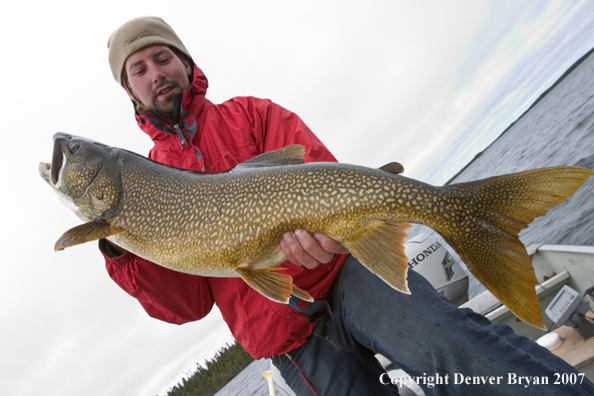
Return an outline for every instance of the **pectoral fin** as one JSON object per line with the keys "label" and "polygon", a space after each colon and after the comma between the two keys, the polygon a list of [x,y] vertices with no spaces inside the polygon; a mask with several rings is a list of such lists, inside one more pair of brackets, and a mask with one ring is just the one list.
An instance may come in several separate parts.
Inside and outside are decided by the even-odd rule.
{"label": "pectoral fin", "polygon": [[345,240],[343,244],[363,265],[395,289],[406,294],[410,294],[406,279],[408,267],[408,259],[404,252],[404,241],[407,236],[406,230],[411,226],[407,223],[403,222],[390,222],[377,220],[370,224]]}
{"label": "pectoral fin", "polygon": [[313,298],[305,291],[294,286],[292,277],[287,275],[276,272],[278,268],[251,269],[245,266],[243,266],[235,269],[239,276],[251,287],[266,297],[276,302],[288,304],[291,293],[302,300],[313,301]]}
{"label": "pectoral fin", "polygon": [[56,242],[54,248],[55,251],[59,251],[72,246],[99,239],[108,237],[109,236],[126,232],[126,230],[117,228],[105,223],[99,222],[88,222],[75,227],[65,232]]}

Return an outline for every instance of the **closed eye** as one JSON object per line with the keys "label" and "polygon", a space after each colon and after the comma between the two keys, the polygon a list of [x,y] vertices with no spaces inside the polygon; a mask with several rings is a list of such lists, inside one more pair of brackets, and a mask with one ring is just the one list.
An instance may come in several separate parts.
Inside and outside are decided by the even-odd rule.
{"label": "closed eye", "polygon": [[157,63],[164,65],[169,63],[171,61],[171,57],[167,56],[158,59]]}

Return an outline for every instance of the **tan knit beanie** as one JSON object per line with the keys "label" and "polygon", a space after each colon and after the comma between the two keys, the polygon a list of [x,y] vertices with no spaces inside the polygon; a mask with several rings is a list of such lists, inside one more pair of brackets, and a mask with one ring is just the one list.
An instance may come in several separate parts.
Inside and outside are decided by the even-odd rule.
{"label": "tan knit beanie", "polygon": [[129,56],[146,47],[153,45],[164,45],[174,47],[186,55],[191,59],[189,53],[182,42],[172,28],[162,19],[158,17],[141,17],[129,21],[112,33],[108,41],[110,67],[114,78],[121,86],[122,82],[122,74],[126,60]]}

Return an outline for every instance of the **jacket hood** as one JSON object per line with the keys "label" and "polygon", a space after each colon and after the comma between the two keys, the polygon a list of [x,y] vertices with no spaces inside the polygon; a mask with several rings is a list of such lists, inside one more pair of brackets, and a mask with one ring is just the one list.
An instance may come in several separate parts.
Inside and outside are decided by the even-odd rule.
{"label": "jacket hood", "polygon": [[[192,81],[189,88],[182,92],[181,106],[184,111],[189,111],[198,117],[202,111],[206,100],[205,96],[208,88],[208,81],[203,71],[192,62],[193,66]],[[158,139],[159,134],[166,133],[175,134],[172,125],[165,121],[160,119],[149,111],[144,109],[140,111],[136,110],[136,104],[133,100],[135,111],[135,117],[139,127],[150,136],[152,140]]]}
{"label": "jacket hood", "polygon": [[203,71],[194,64],[193,67],[192,81],[191,86],[194,89],[196,94],[200,94],[205,96],[207,91],[208,85],[208,81]]}

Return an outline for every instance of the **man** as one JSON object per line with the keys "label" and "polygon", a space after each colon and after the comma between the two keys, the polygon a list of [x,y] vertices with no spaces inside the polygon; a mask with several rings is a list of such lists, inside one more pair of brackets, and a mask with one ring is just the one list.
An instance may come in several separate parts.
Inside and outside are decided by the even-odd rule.
{"label": "man", "polygon": [[[409,374],[424,377],[420,384],[427,394],[515,394],[527,389],[508,380],[509,373],[519,377],[548,377],[549,385],[530,385],[534,394],[594,394],[594,385],[587,379],[576,385],[553,385],[557,374],[576,370],[526,338],[517,336],[504,324],[494,324],[468,310],[461,310],[441,298],[427,281],[413,271],[409,271],[408,281],[412,296],[398,293],[361,265],[336,242],[324,235],[311,235],[301,229],[284,236],[280,246],[290,262],[283,264],[297,286],[310,292],[316,301],[309,304],[293,299],[289,305],[272,302],[250,288],[239,278],[209,278],[174,272],[140,258],[104,240],[100,244],[110,276],[125,290],[139,301],[150,316],[176,324],[202,319],[216,303],[235,338],[254,358],[271,357],[287,382],[297,394],[340,395],[398,395],[398,387],[388,384],[382,368],[374,357],[377,352],[397,363]],[[207,80],[175,32],[161,18],[145,17],[129,21],[113,33],[108,42],[110,66],[114,77],[132,99],[139,127],[153,139],[155,145],[148,156],[153,160],[177,167],[208,172],[224,171],[261,153],[297,143],[306,146],[306,161],[335,161],[334,157],[296,115],[267,100],[241,96],[216,105],[206,99]],[[461,375],[487,378],[486,383],[473,385],[457,382]]]}

